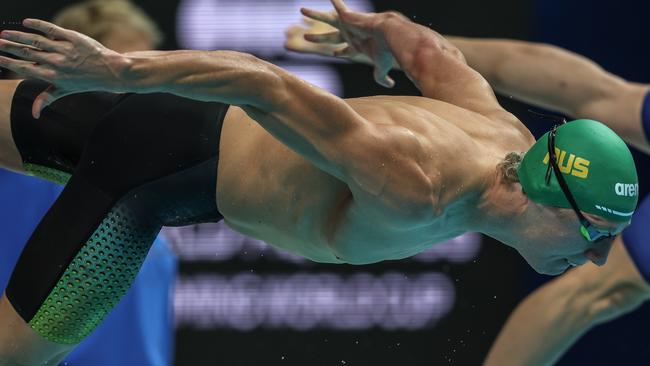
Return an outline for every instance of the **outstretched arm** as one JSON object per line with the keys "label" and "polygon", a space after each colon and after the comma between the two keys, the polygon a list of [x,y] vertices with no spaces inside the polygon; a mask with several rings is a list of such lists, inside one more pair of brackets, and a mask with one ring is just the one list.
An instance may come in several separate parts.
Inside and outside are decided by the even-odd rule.
{"label": "outstretched arm", "polygon": [[537,366],[554,364],[582,335],[595,326],[618,317],[635,309],[644,301],[650,299],[650,289],[626,251],[620,235],[616,240],[606,266],[600,267],[590,264],[579,267],[545,285],[526,298],[512,314],[498,337],[489,354],[485,365],[524,365]]}
{"label": "outstretched arm", "polygon": [[0,65],[26,76],[40,78],[56,85],[39,97],[41,105],[35,105],[35,113],[53,100],[74,92],[93,90],[146,93],[165,92],[201,101],[216,101],[240,106],[264,128],[287,146],[323,170],[346,183],[353,194],[355,207],[367,214],[391,223],[391,219],[402,217],[405,209],[411,216],[414,211],[429,215],[433,193],[432,184],[420,164],[424,159],[423,148],[417,136],[398,126],[386,125],[379,126],[366,120],[343,100],[302,80],[278,67],[248,54],[229,51],[193,51],[161,52],[150,54],[123,55],[110,50],[88,37],[39,20],[28,20],[25,25],[45,33],[48,37],[18,32],[3,32],[0,49],[22,58],[17,60],[0,57]]}
{"label": "outstretched arm", "polygon": [[592,61],[575,53],[550,45],[511,40],[489,39],[475,39],[456,37],[448,37],[463,53],[471,66],[483,75],[498,92],[530,103],[562,112],[575,117],[597,119],[607,124],[625,140],[641,150],[650,153],[650,148],[644,132],[641,120],[641,108],[643,100],[648,90],[648,86],[627,81],[608,72]]}

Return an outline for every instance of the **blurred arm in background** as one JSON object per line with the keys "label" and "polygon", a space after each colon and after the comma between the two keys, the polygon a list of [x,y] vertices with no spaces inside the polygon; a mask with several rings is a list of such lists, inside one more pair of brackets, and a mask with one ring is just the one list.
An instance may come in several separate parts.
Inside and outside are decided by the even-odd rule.
{"label": "blurred arm in background", "polygon": [[637,268],[627,251],[621,235],[614,242],[607,266],[598,267],[590,263],[572,270],[566,274],[542,286],[522,301],[510,317],[499,335],[486,360],[485,366],[523,365],[530,366],[552,365],[583,335],[594,326],[614,319],[634,310],[645,301],[650,299],[650,287]]}
{"label": "blurred arm in background", "polygon": [[499,93],[512,96],[527,103],[561,112],[574,117],[595,119],[601,121],[617,132],[624,140],[640,150],[650,154],[650,149],[642,125],[642,105],[649,88],[647,85],[627,81],[606,71],[594,62],[582,56],[555,46],[514,40],[479,39],[448,37],[463,52],[469,64],[483,75]]}

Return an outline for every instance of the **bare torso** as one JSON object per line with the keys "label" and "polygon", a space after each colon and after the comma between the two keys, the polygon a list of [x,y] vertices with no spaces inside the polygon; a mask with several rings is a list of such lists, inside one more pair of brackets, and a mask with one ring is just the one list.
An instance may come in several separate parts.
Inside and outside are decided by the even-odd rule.
{"label": "bare torso", "polygon": [[240,108],[231,107],[224,122],[221,140],[217,191],[218,205],[228,224],[237,231],[264,240],[273,245],[319,262],[333,262],[369,263],[389,259],[403,258],[417,253],[436,243],[473,229],[472,224],[480,214],[475,206],[488,179],[494,175],[496,165],[510,151],[526,151],[534,140],[525,127],[511,115],[504,113],[502,119],[488,118],[450,104],[428,98],[378,96],[346,100],[350,106],[368,120],[380,125],[398,125],[411,131],[427,147],[429,161],[424,164],[427,175],[436,183],[438,197],[433,221],[425,225],[407,229],[398,226],[379,225],[371,220],[348,210],[351,194],[347,185],[338,179],[322,171],[273,137]]}

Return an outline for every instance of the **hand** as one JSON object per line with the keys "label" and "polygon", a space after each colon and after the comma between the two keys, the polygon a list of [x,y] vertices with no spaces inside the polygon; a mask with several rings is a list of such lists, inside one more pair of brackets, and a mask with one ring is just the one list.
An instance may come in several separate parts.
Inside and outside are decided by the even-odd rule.
{"label": "hand", "polygon": [[286,34],[285,48],[291,51],[301,53],[344,58],[356,62],[372,65],[373,63],[371,59],[359,52],[353,53],[351,50],[344,55],[339,55],[341,50],[348,48],[348,43],[319,43],[307,41],[305,38],[307,34],[314,35],[325,34],[339,31],[326,23],[306,17],[303,18],[304,25],[293,25],[287,29]]}
{"label": "hand", "polygon": [[[330,26],[330,31],[326,33],[312,33],[315,27],[305,30],[289,29],[287,48],[299,51],[348,58],[374,65],[374,78],[376,82],[385,87],[393,87],[395,82],[388,74],[395,64],[395,59],[389,47],[381,30],[382,23],[393,15],[386,13],[363,13],[351,11],[342,0],[331,0],[336,12],[323,12],[305,8],[301,9],[302,14],[314,21],[324,23]],[[303,33],[303,39],[314,44],[296,42],[295,37]]]}
{"label": "hand", "polygon": [[36,34],[13,31],[4,31],[0,33],[0,50],[15,56],[20,59],[9,58],[0,56],[0,66],[6,68],[26,77],[40,79],[54,84],[36,98],[34,102],[32,112],[35,118],[39,118],[42,110],[56,100],[70,94],[88,91],[119,91],[120,77],[120,69],[124,67],[122,55],[106,48],[93,39],[77,32],[65,29],[48,22],[32,19],[25,19],[23,25],[27,28],[42,32],[44,36]]}

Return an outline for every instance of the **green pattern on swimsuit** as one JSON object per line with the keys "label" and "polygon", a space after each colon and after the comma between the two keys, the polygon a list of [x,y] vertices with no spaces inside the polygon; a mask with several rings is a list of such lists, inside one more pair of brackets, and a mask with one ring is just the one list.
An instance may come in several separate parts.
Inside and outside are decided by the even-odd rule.
{"label": "green pattern on swimsuit", "polygon": [[71,176],[71,174],[54,169],[39,165],[27,163],[26,162],[23,166],[27,173],[30,175],[38,177],[60,185],[66,185]]}
{"label": "green pattern on swimsuit", "polygon": [[85,245],[80,250],[65,271],[54,288],[29,324],[37,332],[48,340],[61,344],[77,344],[92,332],[118,303],[132,284],[148,252],[150,243],[155,239],[155,233],[140,227],[131,212],[125,206],[118,204],[102,222]]}

